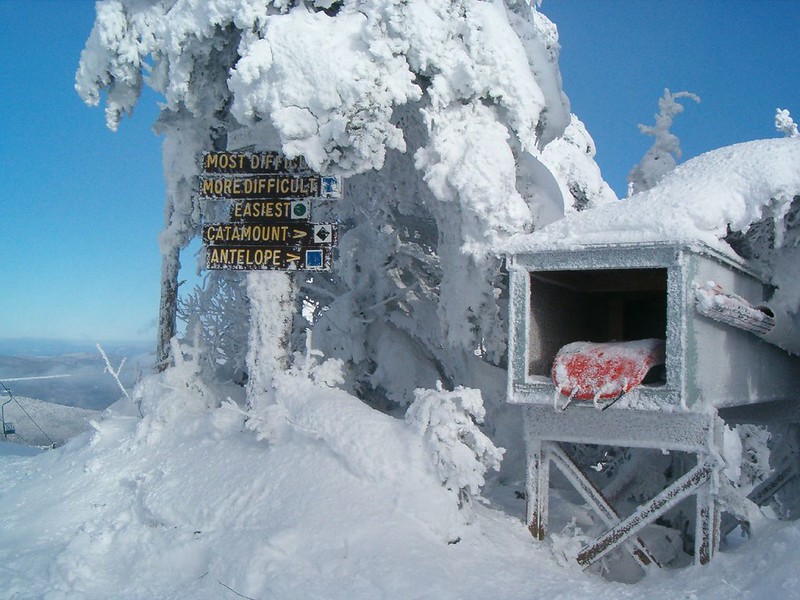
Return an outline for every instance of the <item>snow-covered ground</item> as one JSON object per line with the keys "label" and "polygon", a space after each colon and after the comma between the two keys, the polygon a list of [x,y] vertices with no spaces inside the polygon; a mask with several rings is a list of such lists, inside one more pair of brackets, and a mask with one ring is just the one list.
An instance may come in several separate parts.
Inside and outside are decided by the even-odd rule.
{"label": "snow-covered ground", "polygon": [[68,440],[90,429],[90,420],[101,418],[102,412],[66,406],[25,397],[0,395],[0,403],[6,403],[3,412],[5,421],[13,423],[15,433],[6,437],[12,442],[34,447],[47,446],[61,446]]}
{"label": "snow-covered ground", "polygon": [[[522,521],[523,502],[458,508],[455,495],[441,486],[420,436],[404,421],[379,413],[348,394],[296,373],[279,376],[274,425],[246,423],[235,389],[201,389],[175,370],[144,381],[135,397],[145,415],[143,419],[133,401],[121,400],[92,422],[92,430],[78,435],[64,446],[32,456],[18,446],[0,443],[0,577],[3,599],[161,599],[435,598],[662,599],[800,598],[800,523],[765,521],[747,543],[732,544],[708,566],[654,571],[636,585],[612,583],[560,560],[565,545],[535,544]],[[553,513],[583,515],[555,492]],[[38,413],[44,421],[69,418],[55,410]],[[501,497],[504,490],[492,489],[486,495]]]}

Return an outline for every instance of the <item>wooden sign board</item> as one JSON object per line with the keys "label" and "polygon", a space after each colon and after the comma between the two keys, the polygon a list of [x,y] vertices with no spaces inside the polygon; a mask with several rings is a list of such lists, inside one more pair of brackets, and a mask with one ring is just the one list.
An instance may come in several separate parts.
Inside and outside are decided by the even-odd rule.
{"label": "wooden sign board", "polygon": [[332,264],[331,246],[313,247],[259,246],[243,246],[210,246],[206,248],[206,268],[210,270],[229,270],[330,271]]}
{"label": "wooden sign board", "polygon": [[204,173],[215,174],[247,174],[290,173],[308,173],[312,171],[303,157],[289,158],[282,154],[275,152],[234,152],[220,151],[218,152],[204,152],[202,160],[202,169]]}
{"label": "wooden sign board", "polygon": [[200,183],[200,197],[211,200],[231,200],[230,222],[206,224],[203,229],[207,269],[310,271],[330,270],[332,265],[332,247],[338,243],[338,225],[331,223],[310,223],[311,199],[333,199],[342,197],[342,179],[336,176],[322,176],[313,172],[302,157],[291,159],[277,152],[235,152],[220,151],[203,153]]}
{"label": "wooden sign board", "polygon": [[342,190],[342,183],[341,178],[334,176],[322,176],[316,175],[304,176],[282,175],[245,175],[228,177],[220,176],[201,176],[201,197],[212,199],[279,199],[302,198],[341,198]]}
{"label": "wooden sign board", "polygon": [[297,222],[293,223],[218,223],[205,225],[203,229],[203,241],[207,246],[246,245],[281,245],[302,247],[326,245],[335,245],[338,241],[338,228],[336,224],[330,223],[320,223]]}
{"label": "wooden sign board", "polygon": [[229,219],[236,222],[251,221],[256,221],[260,222],[276,220],[283,221],[289,220],[298,221],[304,221],[309,219],[311,214],[310,200],[236,200],[231,204]]}

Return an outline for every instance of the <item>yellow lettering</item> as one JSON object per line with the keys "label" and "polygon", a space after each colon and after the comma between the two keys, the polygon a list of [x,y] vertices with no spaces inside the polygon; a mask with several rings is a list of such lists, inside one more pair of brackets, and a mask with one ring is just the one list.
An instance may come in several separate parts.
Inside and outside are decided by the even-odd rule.
{"label": "yellow lettering", "polygon": [[204,165],[204,170],[208,170],[216,168],[218,165],[218,155],[215,153],[207,153],[204,158],[205,158]]}

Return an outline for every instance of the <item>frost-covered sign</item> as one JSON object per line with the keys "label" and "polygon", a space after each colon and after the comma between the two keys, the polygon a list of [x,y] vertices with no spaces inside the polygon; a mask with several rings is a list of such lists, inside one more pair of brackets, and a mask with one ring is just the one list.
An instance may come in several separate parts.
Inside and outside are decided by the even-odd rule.
{"label": "frost-covered sign", "polygon": [[276,152],[205,152],[203,156],[200,196],[205,199],[231,201],[229,222],[203,225],[203,241],[206,246],[206,268],[242,270],[330,270],[332,263],[332,248],[338,241],[338,226],[334,223],[309,223],[312,199],[341,198],[342,185],[341,178],[314,174],[302,158],[291,159]]}
{"label": "frost-covered sign", "polygon": [[309,176],[279,175],[265,175],[205,176],[201,177],[201,197],[212,199],[272,199],[295,198],[341,198],[341,178],[333,176],[325,176],[313,175]]}
{"label": "frost-covered sign", "polygon": [[277,270],[286,271],[293,270],[316,271],[330,270],[332,265],[331,246],[304,248],[300,247],[248,245],[240,245],[230,246],[210,246],[206,248],[206,269],[256,270]]}
{"label": "frost-covered sign", "polygon": [[202,166],[205,173],[235,174],[295,173],[311,173],[311,169],[302,157],[291,159],[279,153],[271,152],[254,153],[246,152],[233,152],[221,151],[219,152],[204,152],[203,157],[203,162]]}
{"label": "frost-covered sign", "polygon": [[333,223],[324,223],[318,224],[304,222],[300,223],[218,223],[205,225],[203,229],[203,242],[208,246],[223,246],[230,243],[241,244],[277,244],[303,246],[320,245],[334,245],[338,239],[338,226]]}
{"label": "frost-covered sign", "polygon": [[310,200],[237,200],[232,203],[230,209],[229,220],[238,222],[247,221],[261,222],[271,220],[309,220],[311,212]]}

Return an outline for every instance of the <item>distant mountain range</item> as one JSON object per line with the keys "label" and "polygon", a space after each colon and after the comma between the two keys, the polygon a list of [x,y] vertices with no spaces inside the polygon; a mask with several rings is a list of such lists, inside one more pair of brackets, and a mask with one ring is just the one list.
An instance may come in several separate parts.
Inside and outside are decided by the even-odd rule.
{"label": "distant mountain range", "polygon": [[[94,343],[56,340],[44,340],[30,339],[14,340],[0,339],[0,380],[16,396],[27,397],[63,405],[95,410],[103,410],[123,395],[113,377],[105,371],[106,364]],[[140,342],[126,343],[115,342],[101,345],[115,369],[119,367],[121,360],[126,359],[119,378],[127,390],[131,390],[138,376],[149,373],[154,363],[153,344]],[[0,388],[0,398],[8,395]],[[39,377],[48,379],[22,379]]]}
{"label": "distant mountain range", "polygon": [[[97,352],[96,341],[60,340],[41,338],[0,338],[0,356],[32,355],[37,356],[53,356],[57,355],[84,352]],[[105,342],[100,341],[101,345],[106,352],[140,354],[151,351],[155,346],[155,341]]]}

